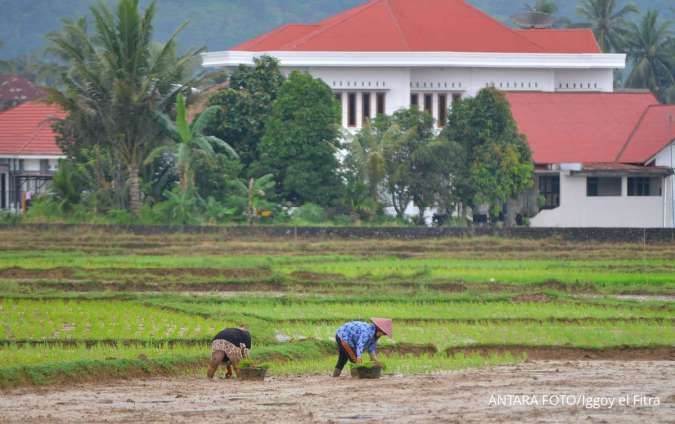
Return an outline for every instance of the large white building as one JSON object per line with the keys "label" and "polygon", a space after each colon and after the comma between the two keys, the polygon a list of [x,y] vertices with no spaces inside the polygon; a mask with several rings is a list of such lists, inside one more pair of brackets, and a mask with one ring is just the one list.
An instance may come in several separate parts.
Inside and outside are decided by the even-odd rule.
{"label": "large white building", "polygon": [[438,127],[443,126],[453,101],[464,96],[474,96],[481,88],[493,86],[508,93],[519,127],[528,137],[537,168],[536,191],[527,195],[518,208],[533,209],[532,226],[572,227],[675,227],[674,148],[673,107],[658,106],[655,98],[648,94],[613,94],[613,70],[625,68],[626,55],[602,53],[591,31],[586,29],[512,29],[461,0],[374,0],[315,24],[289,24],[226,51],[204,54],[204,66],[227,68],[253,64],[253,59],[265,54],[278,58],[284,72],[306,71],[328,84],[342,103],[342,126],[353,131],[358,130],[367,118],[415,106],[432,114]]}

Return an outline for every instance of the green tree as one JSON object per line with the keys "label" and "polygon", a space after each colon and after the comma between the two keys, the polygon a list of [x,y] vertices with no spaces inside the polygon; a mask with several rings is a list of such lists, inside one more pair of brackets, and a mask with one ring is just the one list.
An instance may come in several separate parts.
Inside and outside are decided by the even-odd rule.
{"label": "green tree", "polygon": [[186,98],[178,93],[176,105],[176,119],[174,124],[168,115],[161,113],[156,115],[164,134],[169,137],[172,143],[158,147],[146,158],[146,164],[152,163],[157,157],[168,153],[174,157],[179,179],[181,190],[185,191],[195,186],[196,165],[198,157],[213,160],[216,155],[215,147],[220,148],[232,157],[237,158],[237,153],[225,142],[217,137],[204,135],[204,131],[208,124],[214,120],[219,112],[219,108],[215,106],[210,107],[205,110],[190,124],[187,118]]}
{"label": "green tree", "polygon": [[291,73],[289,78],[282,86],[272,108],[272,113],[266,123],[266,130],[260,148],[262,166],[271,172],[279,184],[277,188],[281,197],[296,204],[312,202],[324,206],[332,205],[341,195],[341,182],[338,175],[339,164],[336,155],[339,144],[339,123],[340,117],[339,106],[331,89],[326,84],[306,73],[296,72]]}
{"label": "green tree", "polygon": [[284,79],[277,60],[268,56],[255,59],[255,66],[240,66],[230,77],[228,87],[220,91],[210,98],[209,105],[218,106],[222,109],[220,124],[212,128],[212,133],[231,145],[239,154],[244,167],[253,167],[248,174],[255,174],[256,164],[259,160],[259,144],[265,132],[266,119],[272,113],[272,106],[277,96]]}
{"label": "green tree", "polygon": [[[348,144],[348,153],[344,161],[348,174],[347,179],[351,188],[351,209],[360,209],[367,213],[370,219],[380,213],[382,206],[381,195],[384,190],[384,184],[386,176],[386,167],[385,158],[387,149],[394,143],[396,137],[400,132],[398,126],[390,126],[387,130],[382,130],[380,125],[367,122],[364,126],[352,139]],[[358,200],[361,196],[358,187],[363,187],[367,193],[367,199]],[[381,122],[387,117],[379,117],[377,122]]]}
{"label": "green tree", "polygon": [[67,63],[69,72],[62,74],[63,88],[51,91],[51,97],[67,111],[86,118],[89,128],[96,127],[101,130],[97,135],[104,150],[108,151],[113,159],[122,164],[127,183],[129,209],[137,216],[141,206],[141,190],[140,169],[147,154],[155,148],[160,138],[154,112],[165,109],[180,89],[186,67],[200,51],[192,50],[177,56],[176,37],[182,26],[159,49],[152,44],[153,24],[157,1],[152,1],[144,11],[140,11],[139,0],[119,0],[114,14],[104,2],[90,8],[94,24],[94,32],[89,34],[85,20],[64,22],[63,31],[50,35],[51,51]]}
{"label": "green tree", "polygon": [[442,137],[461,148],[454,151],[460,159],[455,161],[455,167],[452,171],[451,181],[455,186],[454,191],[465,206],[475,207],[485,204],[489,205],[493,215],[499,214],[504,203],[508,200],[516,197],[533,184],[533,170],[532,155],[524,135],[519,133],[511,113],[510,106],[503,93],[493,88],[482,89],[475,98],[465,99],[454,105]]}
{"label": "green tree", "polygon": [[585,24],[591,27],[602,51],[607,52],[616,52],[623,51],[626,45],[626,39],[629,34],[629,27],[627,19],[632,13],[639,13],[639,9],[632,3],[625,5],[619,9],[618,0],[584,0],[577,8],[577,14],[585,20]]}
{"label": "green tree", "polygon": [[229,198],[228,203],[236,209],[242,211],[248,225],[252,225],[259,217],[263,210],[270,210],[274,208],[274,204],[267,200],[276,185],[273,174],[268,174],[258,178],[250,178],[247,180],[235,180],[230,183],[232,193]]}
{"label": "green tree", "polygon": [[385,161],[387,193],[398,218],[403,219],[407,208],[412,200],[420,210],[420,221],[426,209],[430,204],[429,200],[435,188],[428,179],[428,173],[434,172],[437,168],[430,163],[433,159],[428,157],[425,152],[434,139],[433,119],[431,115],[415,108],[405,110],[398,110],[391,118],[381,119],[378,123],[381,132],[387,132],[391,140],[385,146]]}
{"label": "green tree", "polygon": [[569,19],[556,17],[556,15],[559,11],[559,7],[554,0],[535,0],[534,2],[525,4],[525,8],[526,12],[518,14],[513,18],[519,26],[526,28],[557,27],[565,26],[569,24]]}
{"label": "green tree", "polygon": [[674,21],[665,21],[659,22],[659,13],[655,11],[649,11],[638,25],[632,23],[628,45],[629,49],[628,58],[633,67],[631,72],[626,81],[626,86],[633,88],[647,88],[662,101],[668,102],[671,88],[675,82],[675,52],[672,27]]}

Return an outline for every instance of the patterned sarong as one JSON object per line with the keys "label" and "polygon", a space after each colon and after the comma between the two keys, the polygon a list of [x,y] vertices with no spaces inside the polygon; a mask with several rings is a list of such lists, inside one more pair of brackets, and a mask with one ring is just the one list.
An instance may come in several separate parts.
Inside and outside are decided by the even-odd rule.
{"label": "patterned sarong", "polygon": [[235,366],[243,359],[248,357],[249,352],[245,345],[240,343],[239,348],[232,343],[226,340],[218,339],[213,341],[212,346],[212,351],[223,351],[230,362]]}

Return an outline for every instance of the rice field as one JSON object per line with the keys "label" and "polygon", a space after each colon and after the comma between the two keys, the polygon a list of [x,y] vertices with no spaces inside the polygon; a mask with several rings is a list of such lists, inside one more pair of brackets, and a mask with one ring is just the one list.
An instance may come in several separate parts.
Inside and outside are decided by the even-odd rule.
{"label": "rice field", "polygon": [[[489,238],[406,241],[392,240],[308,240],[262,239],[229,240],[213,235],[159,235],[107,234],[78,230],[62,232],[1,229],[0,234],[0,387],[78,381],[93,373],[109,378],[137,375],[201,373],[209,356],[209,341],[220,329],[245,323],[254,335],[254,356],[271,364],[271,373],[279,375],[329,372],[335,360],[334,332],[344,322],[382,316],[394,318],[395,338],[381,340],[389,372],[407,374],[517,363],[527,358],[527,348],[568,350],[585,349],[598,353],[635,349],[658,356],[675,350],[675,246],[568,242],[561,240],[512,240]],[[477,347],[488,349],[481,355],[469,350]]]}

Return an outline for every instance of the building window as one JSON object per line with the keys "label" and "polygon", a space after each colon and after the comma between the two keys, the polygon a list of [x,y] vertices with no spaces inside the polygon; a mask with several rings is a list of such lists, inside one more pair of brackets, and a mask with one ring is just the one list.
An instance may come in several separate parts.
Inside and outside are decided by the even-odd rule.
{"label": "building window", "polygon": [[447,94],[440,94],[438,104],[438,126],[443,128],[446,124],[448,115],[447,98]]}
{"label": "building window", "polygon": [[541,209],[554,209],[560,207],[560,176],[558,175],[539,176],[539,193],[543,200],[543,205],[541,205]]}
{"label": "building window", "polygon": [[659,178],[641,177],[628,177],[628,196],[662,196],[662,190],[660,182],[662,180]]}
{"label": "building window", "polygon": [[384,93],[377,93],[376,98],[376,111],[377,115],[384,115],[386,112],[386,94]]}
{"label": "building window", "polygon": [[431,94],[425,94],[424,97],[424,111],[430,114],[433,114],[433,95]]}
{"label": "building window", "polygon": [[411,94],[411,101],[410,103],[412,109],[412,107],[416,108],[419,108],[419,95],[417,94]]}
{"label": "building window", "polygon": [[340,104],[341,106],[342,102],[342,93],[335,93],[335,98],[339,105]]}
{"label": "building window", "polygon": [[348,93],[348,127],[356,127],[357,115],[357,97],[356,93]]}
{"label": "building window", "polygon": [[40,162],[40,169],[41,173],[45,173],[49,171],[49,160],[43,159],[41,159]]}
{"label": "building window", "polygon": [[616,196],[621,196],[622,192],[622,181],[621,177],[587,177],[587,197],[593,197]]}
{"label": "building window", "polygon": [[458,93],[454,93],[452,96],[452,104],[453,106],[457,103],[462,99],[462,95]]}
{"label": "building window", "polygon": [[362,117],[364,122],[370,119],[371,113],[371,94],[369,93],[362,93]]}
{"label": "building window", "polygon": [[3,209],[7,209],[7,203],[6,205],[7,195],[7,189],[6,174],[0,174],[0,208]]}

